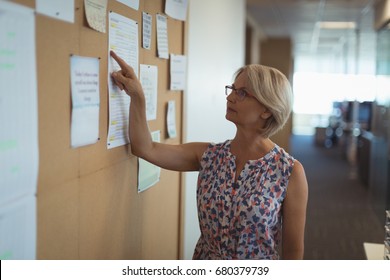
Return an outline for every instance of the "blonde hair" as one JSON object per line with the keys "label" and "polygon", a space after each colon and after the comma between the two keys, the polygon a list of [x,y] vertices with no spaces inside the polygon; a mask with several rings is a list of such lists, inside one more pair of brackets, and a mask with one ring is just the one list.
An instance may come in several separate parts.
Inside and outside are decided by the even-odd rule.
{"label": "blonde hair", "polygon": [[265,126],[261,134],[266,137],[270,137],[278,131],[284,126],[288,119],[292,109],[292,90],[289,82],[285,75],[275,68],[257,64],[249,64],[238,69],[234,76],[236,78],[241,74],[246,74],[248,85],[250,93],[254,95],[256,99],[270,111],[272,115],[268,118]]}

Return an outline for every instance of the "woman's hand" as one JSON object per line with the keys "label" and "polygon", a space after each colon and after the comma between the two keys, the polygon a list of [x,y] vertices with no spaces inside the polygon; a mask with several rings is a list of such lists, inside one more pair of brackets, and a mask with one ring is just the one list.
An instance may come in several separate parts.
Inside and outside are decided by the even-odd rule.
{"label": "woman's hand", "polygon": [[125,91],[131,98],[143,95],[143,90],[141,85],[132,67],[127,64],[124,60],[117,55],[114,51],[110,51],[110,55],[114,58],[121,68],[121,70],[111,73],[111,75],[115,83],[120,89]]}

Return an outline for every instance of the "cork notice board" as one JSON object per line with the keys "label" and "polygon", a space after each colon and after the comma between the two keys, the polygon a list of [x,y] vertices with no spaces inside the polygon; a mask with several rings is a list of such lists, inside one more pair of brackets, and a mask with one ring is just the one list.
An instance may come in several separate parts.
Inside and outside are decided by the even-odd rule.
{"label": "cork notice board", "polygon": [[[39,172],[37,202],[37,259],[178,259],[179,253],[180,173],[162,170],[159,183],[145,192],[137,193],[137,158],[132,155],[127,145],[107,150],[108,116],[108,97],[107,93],[108,81],[108,26],[105,34],[89,28],[85,15],[83,0],[75,0],[75,22],[71,23],[36,14],[36,35],[38,90],[39,146]],[[108,0],[107,17],[109,10],[136,21],[142,23],[142,11],[153,15],[152,41],[150,51],[139,46],[139,63],[158,66],[157,120],[149,121],[150,131],[161,130],[161,142],[176,144],[182,140],[182,91],[169,91],[169,59],[157,58],[156,21],[156,14],[164,14],[165,0],[141,0],[137,11],[117,1]],[[99,140],[96,144],[75,148],[70,146],[71,102],[69,59],[72,54],[82,56],[100,58],[100,91]],[[185,22],[168,17],[169,54],[184,54],[184,42]],[[166,116],[167,105],[169,100],[174,100],[176,104],[176,117],[177,137],[169,139],[167,135]],[[35,0],[19,0],[15,2],[35,9]],[[139,25],[139,42],[142,43],[142,24]]]}

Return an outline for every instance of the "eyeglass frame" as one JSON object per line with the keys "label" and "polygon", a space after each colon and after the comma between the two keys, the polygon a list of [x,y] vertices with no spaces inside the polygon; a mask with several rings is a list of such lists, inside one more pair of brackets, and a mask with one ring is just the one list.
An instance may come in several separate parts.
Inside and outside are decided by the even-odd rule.
{"label": "eyeglass frame", "polygon": [[246,96],[253,96],[249,93],[243,88],[238,88],[238,89],[233,86],[235,85],[226,85],[225,88],[225,94],[226,96],[230,95],[233,91],[235,91],[237,95],[239,101],[243,101],[244,100]]}

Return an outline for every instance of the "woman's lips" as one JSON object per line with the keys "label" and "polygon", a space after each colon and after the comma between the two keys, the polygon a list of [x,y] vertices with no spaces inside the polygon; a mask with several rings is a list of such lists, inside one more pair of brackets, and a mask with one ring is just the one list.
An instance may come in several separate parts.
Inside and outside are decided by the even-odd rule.
{"label": "woman's lips", "polygon": [[233,112],[237,112],[235,110],[230,107],[227,107],[227,111]]}

